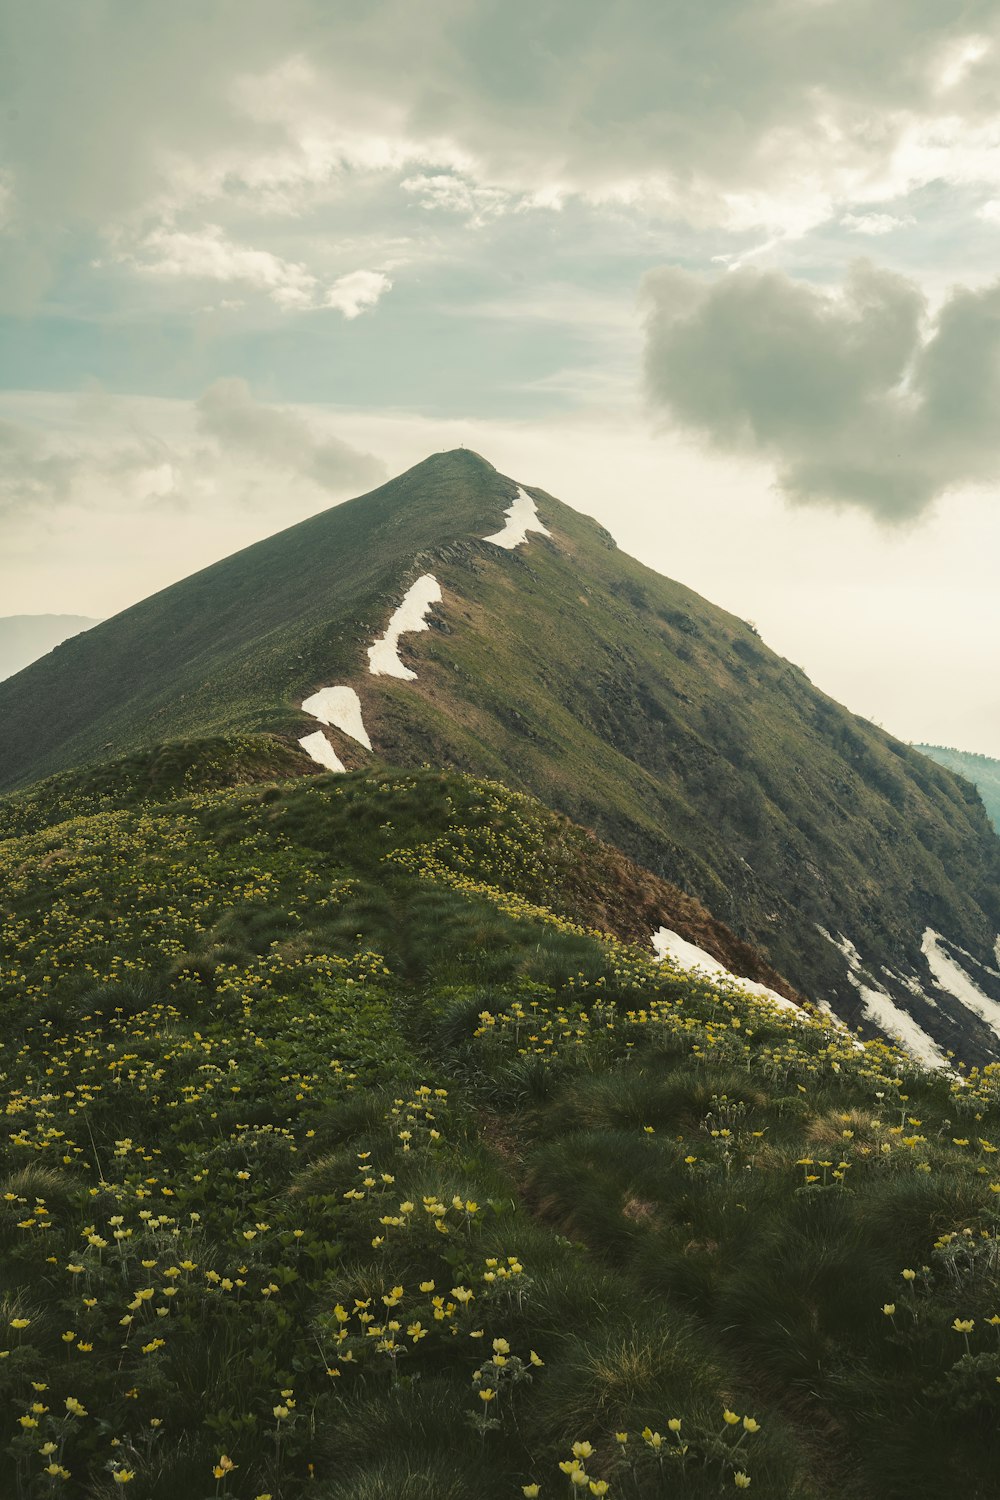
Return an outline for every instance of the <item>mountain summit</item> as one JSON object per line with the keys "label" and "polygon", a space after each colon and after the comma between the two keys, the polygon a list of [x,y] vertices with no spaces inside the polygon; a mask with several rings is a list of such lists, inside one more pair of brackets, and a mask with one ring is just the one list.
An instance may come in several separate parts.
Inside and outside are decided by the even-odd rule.
{"label": "mountain summit", "polygon": [[702,902],[802,992],[831,1004],[848,1022],[873,1022],[940,1065],[949,1047],[970,1058],[997,1055],[1000,989],[994,945],[1000,926],[1000,846],[973,787],[820,693],[800,670],[768,650],[753,627],[623,554],[603,527],[540,490],[502,476],[481,456],[463,449],[435,455],[385,485],[211,566],[61,647],[0,687],[0,787],[12,788],[57,771],[181,737],[269,731],[303,747],[303,768],[354,769],[372,763],[445,765],[497,778],[581,822]]}

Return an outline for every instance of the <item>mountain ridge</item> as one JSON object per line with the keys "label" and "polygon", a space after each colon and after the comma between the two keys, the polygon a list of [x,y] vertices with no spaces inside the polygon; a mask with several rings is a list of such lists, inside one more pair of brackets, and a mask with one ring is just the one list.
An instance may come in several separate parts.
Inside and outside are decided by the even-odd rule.
{"label": "mountain ridge", "polygon": [[[606,530],[536,486],[520,485],[466,449],[428,459],[382,487],[240,552],[145,601],[0,689],[0,774],[7,788],[58,767],[192,734],[268,731],[298,742],[316,735],[343,766],[434,764],[496,778],[578,821],[699,900],[801,992],[827,1001],[852,1024],[905,1012],[945,1050],[992,1057],[998,1044],[990,1006],[1000,1002],[994,943],[1000,924],[1000,847],[974,788],[826,697],[793,665],[769,650],[749,624],[622,553]],[[430,576],[442,595],[421,615],[421,634],[398,637],[400,673],[373,676],[368,655],[412,585]],[[983,1003],[943,986],[926,953],[929,931],[972,960]],[[300,706],[333,689],[352,693],[374,753],[335,725],[319,725]],[[508,549],[491,540],[521,493],[534,505],[545,529]],[[46,749],[38,754],[40,703]]]}

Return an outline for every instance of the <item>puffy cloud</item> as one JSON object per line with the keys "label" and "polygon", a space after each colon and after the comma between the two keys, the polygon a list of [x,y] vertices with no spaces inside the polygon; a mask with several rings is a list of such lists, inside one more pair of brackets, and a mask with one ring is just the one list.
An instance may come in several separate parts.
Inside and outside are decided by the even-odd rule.
{"label": "puffy cloud", "polygon": [[382,294],[392,286],[386,274],[363,269],[342,275],[324,290],[318,278],[303,264],[286,260],[268,251],[240,245],[230,240],[220,226],[208,224],[197,230],[155,229],[145,236],[137,250],[123,252],[121,258],[135,269],[156,276],[240,283],[264,291],[278,306],[285,309],[334,308],[350,319],[375,306]]}
{"label": "puffy cloud", "polygon": [[710,281],[670,267],[649,274],[644,287],[648,314],[644,372],[651,404],[675,426],[697,434],[718,450],[754,455],[773,462],[781,489],[794,502],[852,504],[887,522],[916,516],[947,489],[994,479],[1000,453],[1000,282],[979,290],[955,289],[931,319],[917,285],[864,261],[856,263],[839,293],[794,281],[781,272],[741,269]]}
{"label": "puffy cloud", "polygon": [[225,378],[215,381],[196,402],[199,431],[214,440],[226,454],[237,459],[251,459],[272,468],[305,477],[325,489],[343,492],[373,486],[386,476],[384,465],[370,454],[363,453],[333,436],[318,437],[302,417],[290,410],[260,402],[253,395],[247,382],[241,378]]}
{"label": "puffy cloud", "polygon": [[318,280],[303,265],[285,261],[270,252],[234,244],[219,226],[209,224],[196,231],[158,229],[145,236],[137,254],[125,257],[132,266],[149,274],[173,278],[186,277],[226,282],[235,281],[266,291],[278,305],[288,308],[310,306],[315,295]]}
{"label": "puffy cloud", "polygon": [[381,297],[392,285],[391,280],[384,273],[365,270],[358,270],[338,278],[327,290],[323,299],[324,306],[338,310],[350,321],[375,306]]}

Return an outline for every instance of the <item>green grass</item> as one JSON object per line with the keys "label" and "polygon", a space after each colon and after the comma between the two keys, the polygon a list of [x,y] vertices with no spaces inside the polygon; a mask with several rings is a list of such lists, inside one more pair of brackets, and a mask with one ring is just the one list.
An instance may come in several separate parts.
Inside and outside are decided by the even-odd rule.
{"label": "green grass", "polygon": [[[101,808],[44,826],[44,797],[35,796],[32,832],[0,832],[0,1065],[8,1101],[0,1157],[0,1489],[13,1497],[122,1494],[151,1499],[448,1496],[506,1500],[536,1482],[543,1498],[579,1492],[559,1466],[577,1461],[614,1500],[733,1495],[741,1473],[764,1500],[934,1500],[953,1488],[976,1500],[995,1494],[1000,1319],[1000,1107],[996,1069],[966,1070],[966,1082],[923,1073],[882,1043],[863,1047],[810,1011],[799,1017],[654,965],[641,951],[588,929],[580,864],[602,850],[545,809],[492,783],[427,771],[194,790],[172,775],[161,803],[137,769],[115,808],[109,787],[80,785]],[[75,794],[50,787],[49,817]]]}

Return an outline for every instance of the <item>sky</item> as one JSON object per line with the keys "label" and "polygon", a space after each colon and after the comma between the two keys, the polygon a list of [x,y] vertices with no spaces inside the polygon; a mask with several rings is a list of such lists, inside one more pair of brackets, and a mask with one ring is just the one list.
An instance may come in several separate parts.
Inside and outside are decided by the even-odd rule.
{"label": "sky", "polygon": [[433,452],[466,443],[510,475],[597,517],[628,551],[746,619],[829,694],[901,737],[1000,755],[1000,2],[991,0],[422,0],[239,0],[14,0],[0,8],[0,615],[65,613],[104,617],[238,548],[366,489]]}

